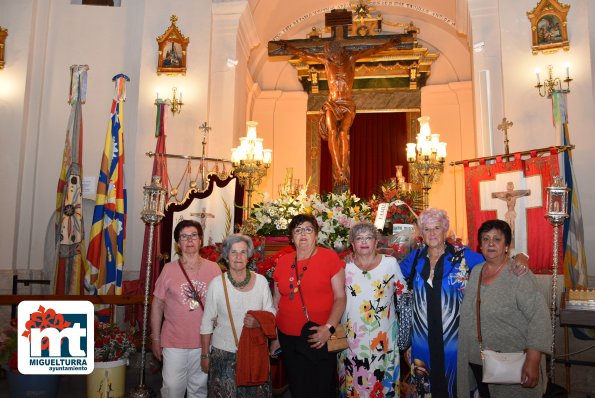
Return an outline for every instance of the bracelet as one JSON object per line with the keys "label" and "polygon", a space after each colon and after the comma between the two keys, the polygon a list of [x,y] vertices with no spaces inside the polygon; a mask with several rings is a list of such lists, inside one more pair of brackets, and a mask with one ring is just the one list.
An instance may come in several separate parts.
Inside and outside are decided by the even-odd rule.
{"label": "bracelet", "polygon": [[208,353],[206,354],[201,354],[200,357],[202,359],[208,359],[210,356]]}

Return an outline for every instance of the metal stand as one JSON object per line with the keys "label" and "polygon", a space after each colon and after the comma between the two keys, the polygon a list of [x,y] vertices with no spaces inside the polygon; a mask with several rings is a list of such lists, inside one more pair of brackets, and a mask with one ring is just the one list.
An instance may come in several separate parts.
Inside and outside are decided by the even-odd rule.
{"label": "metal stand", "polygon": [[149,232],[148,253],[146,266],[145,285],[143,313],[143,320],[141,350],[140,379],[139,384],[128,394],[128,398],[155,398],[157,394],[144,383],[145,373],[146,342],[147,338],[148,309],[149,305],[150,283],[151,270],[153,250],[154,230],[154,226],[159,223],[164,216],[165,194],[165,189],[161,187],[160,177],[153,176],[152,183],[143,187],[144,193],[143,211],[141,213],[141,217],[144,222],[149,225]]}

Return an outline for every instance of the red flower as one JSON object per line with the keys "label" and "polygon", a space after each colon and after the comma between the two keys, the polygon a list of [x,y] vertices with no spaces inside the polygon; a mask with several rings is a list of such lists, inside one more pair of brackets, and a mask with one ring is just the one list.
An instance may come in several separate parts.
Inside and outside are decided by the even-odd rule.
{"label": "red flower", "polygon": [[380,381],[376,381],[374,385],[374,387],[370,394],[370,398],[382,398],[384,397],[384,393],[382,383],[381,385]]}

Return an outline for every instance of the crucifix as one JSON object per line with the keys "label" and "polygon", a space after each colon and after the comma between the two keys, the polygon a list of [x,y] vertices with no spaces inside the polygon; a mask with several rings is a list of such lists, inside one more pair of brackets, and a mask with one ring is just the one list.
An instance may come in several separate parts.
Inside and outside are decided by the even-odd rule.
{"label": "crucifix", "polygon": [[202,130],[202,153],[200,166],[201,172],[201,179],[202,181],[201,186],[201,190],[205,190],[207,186],[206,179],[206,172],[205,161],[206,153],[207,137],[207,133],[210,132],[211,128],[206,121],[201,125],[200,124],[199,129]]}
{"label": "crucifix", "polygon": [[513,126],[513,122],[507,120],[505,116],[497,127],[497,129],[504,132],[505,138],[505,142],[504,140],[505,146],[505,154],[508,155],[510,154],[509,149],[509,141],[507,131]]}
{"label": "crucifix", "polygon": [[298,56],[302,61],[314,64],[323,64],[328,82],[329,96],[320,111],[321,117],[318,124],[319,134],[322,139],[327,141],[332,160],[333,192],[338,193],[346,192],[349,188],[350,179],[349,158],[349,131],[355,117],[356,107],[353,97],[353,83],[355,76],[356,61],[388,49],[395,48],[400,49],[413,47],[412,36],[405,34],[398,34],[357,37],[348,37],[348,26],[352,24],[352,15],[351,11],[339,9],[325,14],[325,25],[331,28],[331,38],[322,38],[318,35],[312,35],[307,39],[270,41],[268,45],[268,53],[270,57],[287,59],[292,55]]}

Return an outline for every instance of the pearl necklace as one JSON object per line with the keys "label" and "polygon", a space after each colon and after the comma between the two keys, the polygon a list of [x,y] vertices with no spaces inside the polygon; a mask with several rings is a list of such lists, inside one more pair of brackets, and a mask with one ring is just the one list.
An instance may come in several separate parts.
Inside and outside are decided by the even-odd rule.
{"label": "pearl necklace", "polygon": [[236,288],[241,289],[248,285],[251,279],[251,274],[250,270],[246,267],[246,276],[244,280],[239,282],[233,279],[229,270],[227,274],[228,279],[232,285]]}

